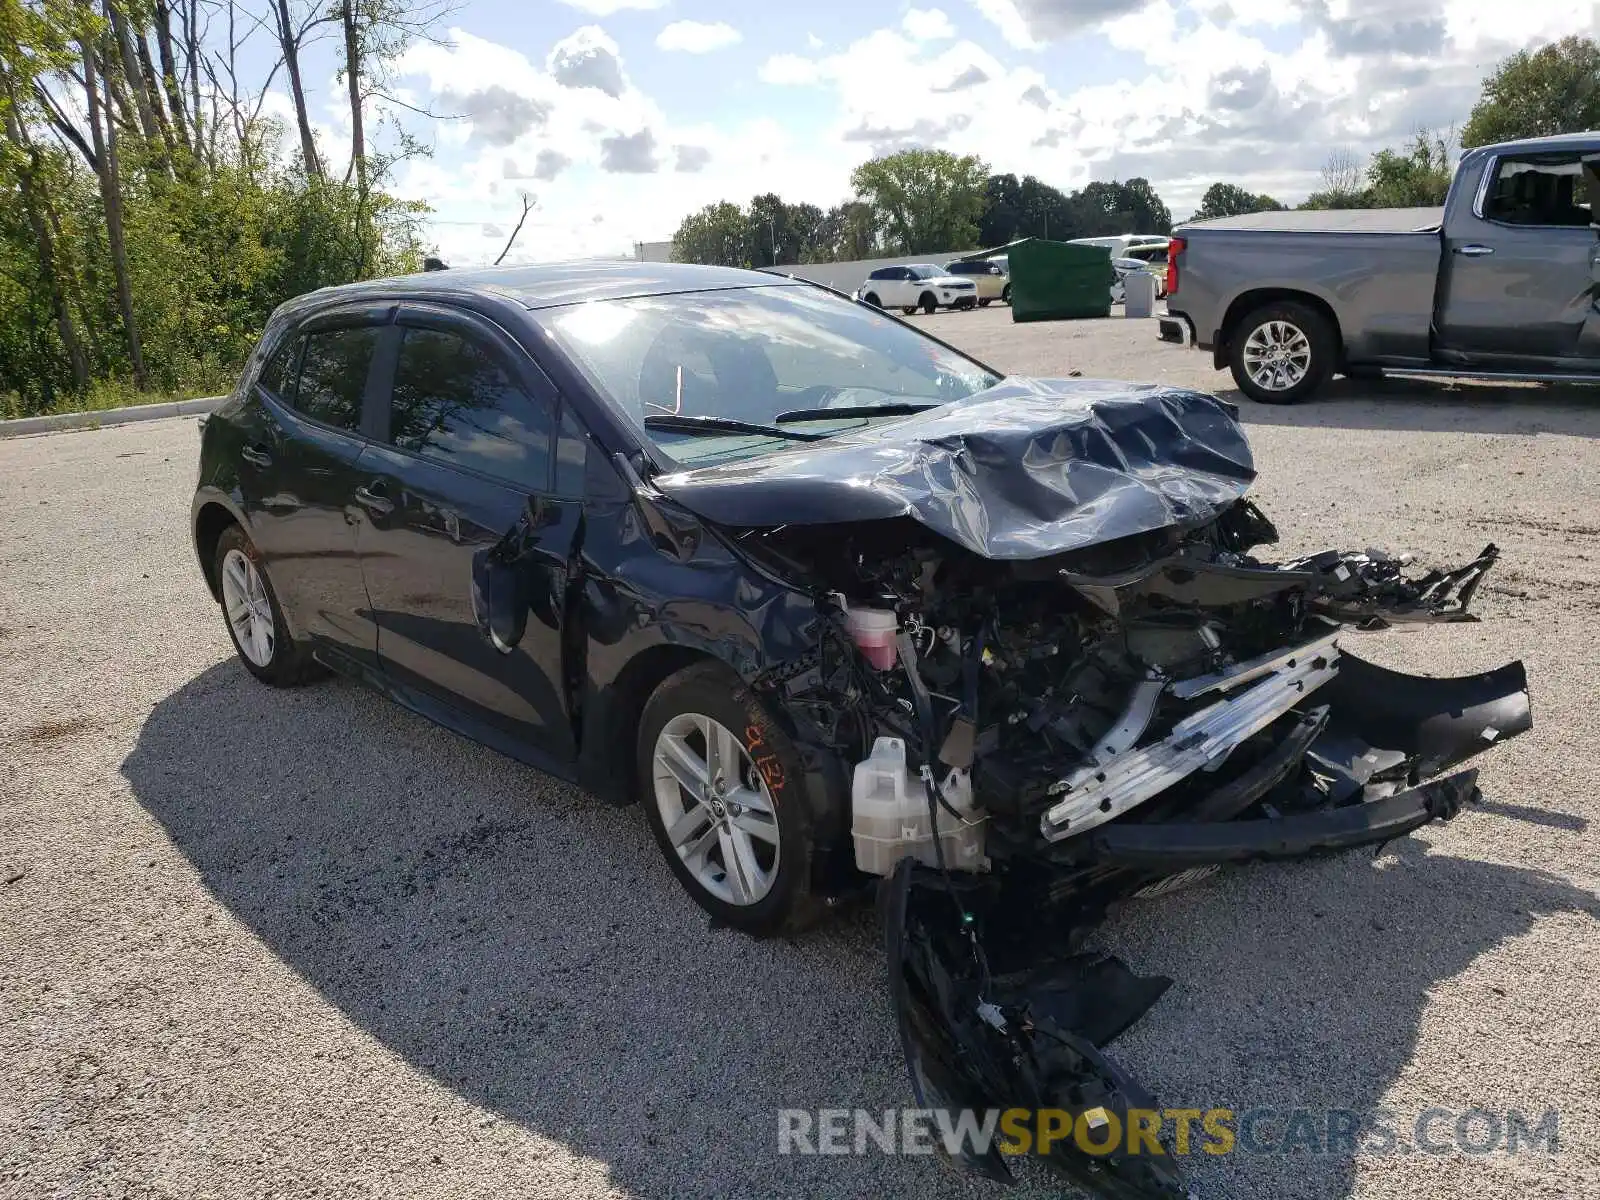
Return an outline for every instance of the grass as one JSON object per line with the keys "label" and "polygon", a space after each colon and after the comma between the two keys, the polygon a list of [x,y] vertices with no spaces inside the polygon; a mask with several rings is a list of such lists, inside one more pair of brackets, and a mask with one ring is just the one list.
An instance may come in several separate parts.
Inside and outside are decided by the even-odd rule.
{"label": "grass", "polygon": [[118,378],[92,380],[85,395],[58,392],[53,403],[45,408],[24,410],[21,397],[14,393],[0,393],[0,419],[11,419],[29,416],[67,413],[107,411],[120,408],[178,401],[225,394],[233,389],[233,380],[219,373],[214,379],[209,379],[198,385],[168,390],[140,391],[130,380]]}

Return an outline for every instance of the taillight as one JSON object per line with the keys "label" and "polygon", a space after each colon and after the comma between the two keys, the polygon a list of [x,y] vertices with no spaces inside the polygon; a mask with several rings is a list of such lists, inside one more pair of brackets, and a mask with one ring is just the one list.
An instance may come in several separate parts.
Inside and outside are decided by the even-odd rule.
{"label": "taillight", "polygon": [[1186,248],[1186,238],[1172,238],[1169,242],[1168,250],[1167,291],[1169,296],[1178,291],[1180,274],[1179,270],[1178,257]]}

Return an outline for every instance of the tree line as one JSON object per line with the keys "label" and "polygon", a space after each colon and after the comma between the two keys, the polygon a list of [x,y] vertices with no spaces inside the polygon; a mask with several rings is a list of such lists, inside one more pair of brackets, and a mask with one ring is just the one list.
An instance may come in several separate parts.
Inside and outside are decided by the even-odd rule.
{"label": "tree line", "polygon": [[[394,148],[378,151],[370,129],[375,99],[386,99],[385,65],[414,37],[426,35],[426,19],[393,0],[271,0],[267,13],[251,13],[231,0],[0,0],[0,389],[0,418],[86,404],[101,408],[138,392],[191,392],[228,387],[273,308],[288,298],[322,286],[419,267],[424,206],[399,200],[385,189],[393,163],[418,149],[401,131],[384,140]],[[299,63],[309,47],[325,37],[334,46],[350,115],[349,148],[318,145],[308,114]],[[267,88],[283,81],[293,100],[294,130],[263,112]],[[266,58],[267,70],[246,75],[241,63]]]}
{"label": "tree line", "polygon": [[[997,246],[1029,235],[1057,240],[1130,233],[1168,233],[1172,216],[1148,180],[1096,181],[1068,194],[1030,175],[990,174],[981,158],[915,148],[865,162],[852,173],[853,199],[825,210],[811,204],[788,204],[775,194],[756,195],[745,208],[725,200],[686,216],[673,241],[678,261],[749,267],[851,260]],[[1418,207],[1442,205],[1452,177],[1454,150],[1532,136],[1600,128],[1600,44],[1589,38],[1572,37],[1506,58],[1484,81],[1480,97],[1462,130],[1420,130],[1402,147],[1381,149],[1364,163],[1349,151],[1335,149],[1322,170],[1322,186],[1298,206],[1304,209]],[[1275,198],[1224,180],[1210,184],[1191,219],[1201,220],[1289,208]]]}
{"label": "tree line", "polygon": [[678,261],[744,267],[854,260],[900,254],[935,253],[979,245],[999,245],[1029,236],[1065,239],[1128,232],[1168,233],[1172,215],[1148,181],[1094,182],[1068,194],[1030,175],[990,174],[982,158],[918,147],[861,163],[850,176],[855,198],[825,210],[808,203],[790,204],[774,193],[758,194],[744,207],[726,201],[709,205],[685,217],[674,238],[674,256]]}

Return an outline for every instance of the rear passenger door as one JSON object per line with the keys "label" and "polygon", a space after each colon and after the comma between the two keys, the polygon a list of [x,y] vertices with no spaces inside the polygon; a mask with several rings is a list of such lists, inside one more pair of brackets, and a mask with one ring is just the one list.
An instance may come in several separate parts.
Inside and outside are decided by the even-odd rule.
{"label": "rear passenger door", "polygon": [[368,512],[361,542],[362,567],[378,629],[378,659],[390,681],[415,702],[442,704],[492,742],[495,731],[561,760],[570,759],[575,747],[563,688],[562,645],[569,560],[574,550],[581,510],[582,476],[556,470],[560,406],[554,389],[523,351],[490,322],[445,306],[403,305],[392,331],[386,366],[392,377],[377,442],[364,457],[358,500]]}
{"label": "rear passenger door", "polygon": [[281,604],[298,637],[328,644],[367,667],[375,665],[376,637],[357,556],[358,527],[363,514],[351,501],[357,482],[356,465],[369,439],[364,406],[373,383],[372,368],[394,305],[343,308],[311,319],[278,345],[257,380],[241,426],[243,435],[239,466],[240,490],[253,541],[262,555]]}

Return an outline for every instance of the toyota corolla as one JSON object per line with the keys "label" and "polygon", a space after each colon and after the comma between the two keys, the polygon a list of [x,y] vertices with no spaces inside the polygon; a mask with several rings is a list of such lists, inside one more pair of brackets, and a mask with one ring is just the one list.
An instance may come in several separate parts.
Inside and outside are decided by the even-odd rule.
{"label": "toyota corolla", "polygon": [[[1477,793],[1468,759],[1531,726],[1522,665],[1453,680],[1405,676],[1356,657],[1354,643],[1395,622],[1463,621],[1496,549],[1459,568],[1423,570],[1374,550],[1272,560],[1273,525],[1248,497],[1254,462],[1233,408],[1208,394],[1152,385],[1010,377],[873,308],[803,282],[733,270],[645,264],[586,264],[423,275],[314,292],[275,313],[234,394],[206,421],[191,525],[198,560],[245,669],[273,687],[340,671],[457,731],[620,804],[640,803],[669,869],[714,918],[757,936],[797,929],[878,882],[891,988],[918,1101],[928,1107],[1123,1113],[1155,1103],[1103,1050],[1166,986],[1076,946],[1112,902],[1172,888],[1234,862],[1310,855],[1387,840],[1455,813]],[[1170,1156],[1085,1153],[1063,1139],[1046,1158],[1063,1175],[1112,1196],[1182,1196]],[[1004,1178],[1007,1165],[995,1154],[963,1156],[966,1167]]]}

